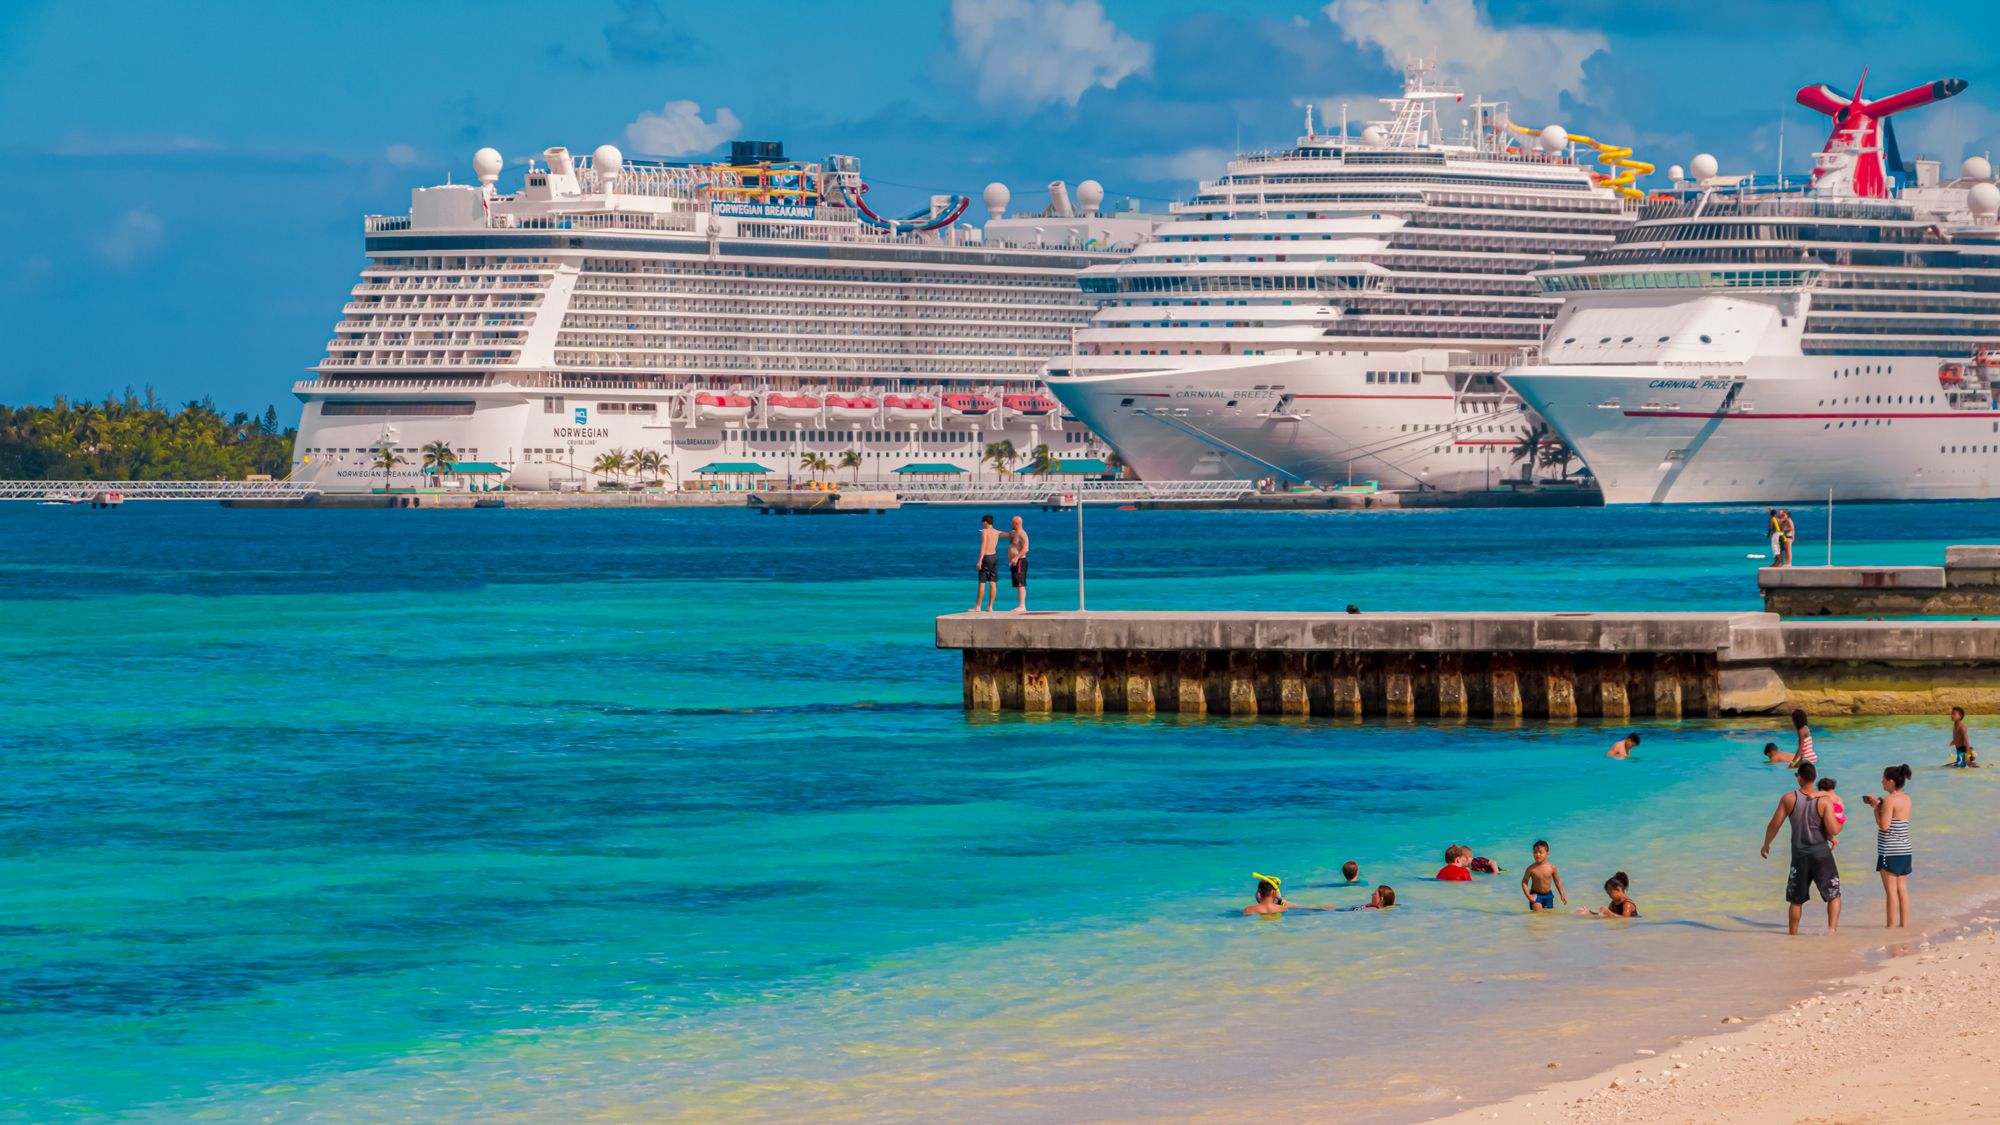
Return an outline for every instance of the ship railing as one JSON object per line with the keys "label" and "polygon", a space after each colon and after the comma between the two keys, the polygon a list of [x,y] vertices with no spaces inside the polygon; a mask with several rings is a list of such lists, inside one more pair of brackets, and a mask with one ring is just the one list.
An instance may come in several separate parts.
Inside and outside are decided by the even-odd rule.
{"label": "ship railing", "polygon": [[313,482],[273,481],[141,481],[9,480],[0,482],[0,501],[40,501],[57,495],[89,503],[116,492],[118,500],[214,501],[240,499],[302,499],[321,490]]}
{"label": "ship railing", "polygon": [[390,390],[423,391],[435,389],[465,389],[494,385],[494,380],[487,376],[468,376],[461,378],[429,376],[417,378],[344,379],[309,379],[295,381],[292,388],[294,393],[358,390]]}
{"label": "ship railing", "polygon": [[902,503],[929,503],[1046,504],[1064,502],[1102,503],[1107,502],[1234,500],[1253,493],[1255,485],[1247,480],[1159,481],[1089,480],[1053,476],[1026,480],[984,482],[972,481],[909,482],[896,484],[894,491]]}

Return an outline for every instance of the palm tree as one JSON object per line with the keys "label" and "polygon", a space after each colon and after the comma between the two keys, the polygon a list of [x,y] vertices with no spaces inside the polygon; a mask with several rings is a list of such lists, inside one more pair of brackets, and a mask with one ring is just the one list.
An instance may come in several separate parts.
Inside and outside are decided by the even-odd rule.
{"label": "palm tree", "polygon": [[609,477],[622,475],[624,468],[624,456],[620,450],[611,450],[599,455],[590,470],[601,477]]}
{"label": "palm tree", "polygon": [[656,483],[664,464],[664,459],[660,451],[648,449],[634,452],[627,460],[635,472],[649,478]]}
{"label": "palm tree", "polygon": [[1113,451],[1104,458],[1107,467],[1117,478],[1122,479],[1126,476],[1129,466],[1119,453]]}
{"label": "palm tree", "polygon": [[1019,455],[1010,439],[986,444],[981,464],[993,464],[997,475],[1004,474],[1019,457]]}
{"label": "palm tree", "polygon": [[423,466],[433,474],[434,479],[452,473],[458,461],[456,453],[446,441],[436,440],[423,447]]}
{"label": "palm tree", "polygon": [[1525,462],[1524,469],[1524,479],[1533,479],[1534,469],[1540,459],[1543,441],[1549,437],[1550,432],[1546,424],[1536,420],[1527,428],[1512,451],[1512,460],[1517,463]]}
{"label": "palm tree", "polygon": [[859,472],[864,463],[864,457],[860,452],[851,448],[841,452],[839,460],[839,469],[853,469],[853,481],[858,487]]}
{"label": "palm tree", "polygon": [[384,446],[377,451],[373,464],[384,472],[384,490],[389,489],[391,481],[391,475],[396,466],[405,463],[392,447]]}
{"label": "palm tree", "polygon": [[808,452],[801,457],[801,466],[817,480],[820,473],[831,471],[833,467],[832,463],[824,456],[817,452]]}
{"label": "palm tree", "polygon": [[1569,474],[1569,466],[1577,457],[1576,453],[1558,436],[1547,441],[1543,446],[1539,459],[1540,463],[1543,467],[1560,469],[1562,478],[1567,481]]}
{"label": "palm tree", "polygon": [[1054,457],[1046,443],[1036,446],[1030,457],[1030,471],[1037,475],[1046,477],[1061,469],[1060,461]]}

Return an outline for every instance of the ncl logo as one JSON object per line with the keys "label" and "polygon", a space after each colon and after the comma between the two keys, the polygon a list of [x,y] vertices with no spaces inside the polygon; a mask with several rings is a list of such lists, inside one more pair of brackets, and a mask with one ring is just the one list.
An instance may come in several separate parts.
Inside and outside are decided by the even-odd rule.
{"label": "ncl logo", "polygon": [[588,409],[584,407],[579,407],[575,409],[575,421],[578,426],[587,425]]}

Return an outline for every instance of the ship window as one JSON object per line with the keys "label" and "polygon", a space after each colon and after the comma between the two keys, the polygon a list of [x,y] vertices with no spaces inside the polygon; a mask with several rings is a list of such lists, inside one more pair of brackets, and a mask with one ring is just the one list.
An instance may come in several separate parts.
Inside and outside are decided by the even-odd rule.
{"label": "ship window", "polygon": [[1607,336],[1600,339],[1600,344],[1608,344],[1612,339],[1608,336]]}
{"label": "ship window", "polygon": [[1563,343],[1567,345],[1575,343],[1575,337],[1570,337],[1564,339]]}
{"label": "ship window", "polygon": [[1668,342],[1669,338],[1668,336],[1662,336],[1658,338],[1658,343],[1664,343]]}
{"label": "ship window", "polygon": [[1634,341],[1633,337],[1627,336],[1620,342],[1628,344]]}
{"label": "ship window", "polygon": [[1122,398],[1120,404],[1121,407],[1128,407],[1132,406],[1134,402],[1134,398]]}

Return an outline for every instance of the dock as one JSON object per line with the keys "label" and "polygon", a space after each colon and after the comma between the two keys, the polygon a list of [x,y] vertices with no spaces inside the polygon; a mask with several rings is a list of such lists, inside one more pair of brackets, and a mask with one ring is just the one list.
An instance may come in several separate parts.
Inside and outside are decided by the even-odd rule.
{"label": "dock", "polygon": [[886,491],[835,490],[772,490],[749,494],[746,505],[764,514],[828,515],[840,514],[878,514],[900,508],[901,502],[895,493]]}
{"label": "dock", "polygon": [[2000,621],[1790,621],[1769,613],[1307,613],[1058,612],[1020,615],[958,613],[936,619],[937,647],[961,651],[964,707],[979,712],[1343,717],[1353,719],[1679,719],[1774,713],[1801,706],[1816,713],[1866,714],[1942,713],[1948,706],[2000,710]]}
{"label": "dock", "polygon": [[1797,566],[1760,568],[1757,579],[1767,612],[1799,616],[2000,615],[2000,545],[1948,546],[1943,566]]}

